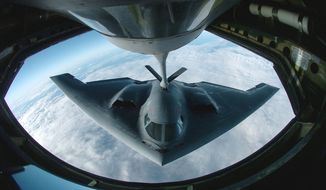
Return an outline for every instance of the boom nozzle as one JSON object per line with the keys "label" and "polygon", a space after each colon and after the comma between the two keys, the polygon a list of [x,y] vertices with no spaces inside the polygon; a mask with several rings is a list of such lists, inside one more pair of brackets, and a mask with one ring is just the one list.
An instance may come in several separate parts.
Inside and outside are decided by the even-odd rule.
{"label": "boom nozzle", "polygon": [[[175,79],[187,70],[185,67],[182,67],[167,78],[167,84],[169,83]],[[147,71],[150,71],[157,80],[160,81],[160,85],[162,88],[167,89],[168,84],[167,86],[166,84],[166,88],[165,88],[161,85],[162,81],[162,77],[150,66],[148,65],[144,66],[149,70]]]}

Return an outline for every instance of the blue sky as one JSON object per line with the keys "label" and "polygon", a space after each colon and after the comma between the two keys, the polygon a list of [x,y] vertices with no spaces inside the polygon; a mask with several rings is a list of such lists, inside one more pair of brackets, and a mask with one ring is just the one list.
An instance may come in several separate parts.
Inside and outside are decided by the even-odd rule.
{"label": "blue sky", "polygon": [[6,100],[12,103],[23,96],[26,96],[33,86],[37,86],[50,79],[47,77],[57,74],[61,74],[64,70],[77,64],[83,63],[107,53],[117,48],[113,47],[103,36],[95,32],[88,32],[67,40],[54,45],[39,52],[31,56],[26,59],[24,64],[11,85],[11,87],[6,96]]}

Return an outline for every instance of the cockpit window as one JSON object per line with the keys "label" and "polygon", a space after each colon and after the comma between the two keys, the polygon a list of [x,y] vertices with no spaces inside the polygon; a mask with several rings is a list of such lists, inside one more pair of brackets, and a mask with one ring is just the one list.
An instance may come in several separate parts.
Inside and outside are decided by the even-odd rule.
{"label": "cockpit window", "polygon": [[146,114],[144,120],[144,125],[146,126],[150,121],[149,116],[148,118],[148,114]]}
{"label": "cockpit window", "polygon": [[[176,124],[158,124],[154,122],[150,122],[145,128],[149,136],[158,141],[161,141],[166,142],[171,141],[175,139],[181,134],[183,127],[183,123],[181,117],[177,122]],[[146,122],[146,116],[149,119],[147,115],[146,114],[145,119],[145,124]]]}
{"label": "cockpit window", "polygon": [[155,122],[151,122],[146,128],[146,130],[149,135],[150,136],[154,139],[158,141],[161,141],[162,137],[162,125],[154,123]]}
{"label": "cockpit window", "polygon": [[177,129],[179,128],[177,124],[176,126],[175,124],[173,125],[164,125],[165,133],[164,137],[164,141],[170,141],[176,138],[177,138],[180,133],[181,132]]}

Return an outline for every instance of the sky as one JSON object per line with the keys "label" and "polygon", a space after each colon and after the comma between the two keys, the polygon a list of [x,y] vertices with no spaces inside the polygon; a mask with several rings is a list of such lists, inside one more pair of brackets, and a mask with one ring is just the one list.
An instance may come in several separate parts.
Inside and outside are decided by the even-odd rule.
{"label": "sky", "polygon": [[212,34],[205,32],[188,45],[170,53],[167,62],[167,69],[168,75],[185,66],[188,70],[176,79],[185,82],[198,82],[205,81],[244,90],[251,88],[263,82],[281,89],[259,109],[231,130],[195,151],[179,159],[164,166],[159,166],[128,147],[113,137],[86,115],[53,84],[49,77],[54,75],[68,72],[84,82],[124,77],[128,77],[138,80],[147,80],[155,78],[143,67],[148,64],[157,70],[158,64],[153,56],[131,53],[112,46],[104,37],[92,31],[53,46],[28,58],[23,66],[5,98],[14,115],[26,131],[45,148],[57,157],[72,165],[95,174],[119,180],[153,183],[157,182],[178,181],[206,175],[229,166],[243,159],[258,150],[279,133],[294,116],[291,106],[285,91],[274,70],[271,62],[245,49]]}
{"label": "sky", "polygon": [[11,89],[15,89],[15,92],[9,91],[7,95],[7,101],[12,102],[16,101],[23,96],[25,96],[25,93],[30,91],[30,88],[36,88],[40,85],[43,84],[49,80],[49,76],[51,76],[62,73],[65,69],[73,67],[77,64],[85,63],[107,54],[107,52],[114,53],[115,47],[109,43],[108,43],[104,36],[99,35],[94,32],[88,32],[52,46],[33,55],[27,58],[22,66],[21,70],[16,77],[11,85]]}

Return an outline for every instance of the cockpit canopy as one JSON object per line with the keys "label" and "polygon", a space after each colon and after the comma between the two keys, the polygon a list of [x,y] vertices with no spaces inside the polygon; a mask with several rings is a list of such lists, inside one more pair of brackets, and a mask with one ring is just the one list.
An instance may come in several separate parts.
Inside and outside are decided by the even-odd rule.
{"label": "cockpit canopy", "polygon": [[150,120],[147,114],[146,115],[144,121],[144,123],[146,131],[150,137],[157,141],[163,142],[164,143],[172,141],[178,138],[181,134],[183,130],[183,124],[182,117],[180,117],[176,123],[172,124],[160,124],[150,121]]}

